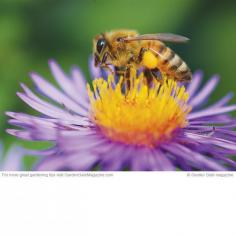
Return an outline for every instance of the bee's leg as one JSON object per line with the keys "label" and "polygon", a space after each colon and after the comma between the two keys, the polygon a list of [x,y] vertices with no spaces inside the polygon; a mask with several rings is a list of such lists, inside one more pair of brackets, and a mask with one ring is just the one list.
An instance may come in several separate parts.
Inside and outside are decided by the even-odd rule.
{"label": "bee's leg", "polygon": [[161,71],[157,68],[153,69],[152,68],[151,72],[153,76],[158,82],[163,83],[163,80]]}
{"label": "bee's leg", "polygon": [[106,70],[112,74],[114,74],[114,71],[106,64],[101,64],[100,67]]}
{"label": "bee's leg", "polygon": [[120,68],[122,67],[115,67],[116,74],[118,77],[118,78],[122,77],[123,79],[121,84],[122,92],[123,90],[126,94],[130,89],[130,67]]}
{"label": "bee's leg", "polygon": [[130,68],[129,66],[126,70],[124,78],[125,82],[126,89],[127,91],[130,90],[131,82],[130,84],[130,79],[133,79],[131,78],[130,77]]}
{"label": "bee's leg", "polygon": [[139,63],[137,64],[141,63],[141,62],[143,58],[143,54],[149,49],[145,48],[142,47],[139,52],[139,54],[137,58],[136,63]]}
{"label": "bee's leg", "polygon": [[151,70],[146,68],[145,70],[144,68],[144,75],[146,79],[148,87],[150,87],[152,82],[154,78],[153,74],[152,74]]}
{"label": "bee's leg", "polygon": [[152,86],[152,82],[154,79],[158,81],[161,85],[163,82],[162,78],[161,73],[158,68],[153,69],[149,69],[145,68],[144,70],[144,74],[146,78],[147,82],[147,84],[150,88]]}

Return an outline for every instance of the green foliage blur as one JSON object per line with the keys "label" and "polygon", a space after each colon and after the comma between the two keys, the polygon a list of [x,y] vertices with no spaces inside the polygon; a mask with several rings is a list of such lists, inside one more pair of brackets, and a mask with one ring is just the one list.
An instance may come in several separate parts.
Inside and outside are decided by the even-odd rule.
{"label": "green foliage blur", "polygon": [[47,63],[48,59],[53,58],[57,60],[67,72],[73,64],[79,65],[89,79],[88,66],[88,59],[91,52],[92,38],[98,33],[118,28],[127,28],[136,29],[141,33],[170,32],[184,35],[192,39],[188,44],[178,45],[171,45],[188,63],[193,70],[202,69],[206,75],[205,79],[215,73],[220,74],[222,79],[218,88],[213,95],[211,102],[224,95],[229,91],[236,92],[236,81],[234,67],[236,51],[236,1],[186,0],[109,0],[22,0],[0,0],[0,7],[0,126],[0,138],[8,146],[14,142],[20,143],[28,147],[40,148],[42,144],[31,143],[20,141],[6,134],[4,130],[8,127],[4,111],[27,111],[34,112],[16,97],[16,91],[21,90],[19,84],[23,82],[32,87],[28,72],[35,71],[52,80]]}

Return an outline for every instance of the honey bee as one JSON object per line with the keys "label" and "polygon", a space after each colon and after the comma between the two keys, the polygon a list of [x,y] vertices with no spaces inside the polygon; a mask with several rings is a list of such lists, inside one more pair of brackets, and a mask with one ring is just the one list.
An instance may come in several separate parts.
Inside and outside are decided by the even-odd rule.
{"label": "honey bee", "polygon": [[[139,35],[135,30],[115,30],[117,31],[106,32],[96,36],[93,41],[94,62],[96,67],[98,66],[125,78],[129,79],[130,73],[130,69],[133,68],[136,70],[143,69],[145,76],[150,83],[154,79],[161,80],[161,75],[164,74],[169,75],[177,81],[181,81],[186,82],[191,80],[192,76],[191,71],[185,62],[171,49],[164,44],[164,42],[171,42],[180,43],[187,42],[189,39],[183,36],[168,33],[150,34]],[[110,68],[110,64],[114,66],[114,71]]]}

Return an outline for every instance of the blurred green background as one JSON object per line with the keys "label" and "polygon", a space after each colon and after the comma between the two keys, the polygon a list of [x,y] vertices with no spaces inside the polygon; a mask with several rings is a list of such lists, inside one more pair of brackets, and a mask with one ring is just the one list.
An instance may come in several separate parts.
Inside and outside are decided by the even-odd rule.
{"label": "blurred green background", "polygon": [[72,64],[78,64],[89,78],[87,61],[91,52],[91,44],[93,36],[101,32],[117,28],[127,28],[136,29],[141,33],[170,32],[184,35],[192,39],[188,44],[171,46],[187,61],[192,70],[202,69],[206,75],[205,79],[215,73],[219,73],[222,79],[217,91],[213,95],[211,102],[231,91],[236,92],[236,80],[234,72],[236,49],[236,1],[186,0],[118,0],[114,1],[100,0],[75,1],[65,0],[0,0],[0,7],[0,115],[0,138],[8,146],[14,142],[33,147],[40,144],[30,143],[25,143],[5,133],[6,126],[8,127],[4,113],[6,110],[17,111],[33,111],[16,97],[16,91],[20,90],[19,82],[23,82],[32,87],[28,74],[31,71],[35,71],[52,80],[47,63],[48,59],[53,58],[57,60],[67,72]]}

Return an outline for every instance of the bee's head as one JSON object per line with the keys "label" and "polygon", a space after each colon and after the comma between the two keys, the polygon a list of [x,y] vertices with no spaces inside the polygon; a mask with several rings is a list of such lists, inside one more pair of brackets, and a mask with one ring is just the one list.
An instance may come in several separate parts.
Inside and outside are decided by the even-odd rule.
{"label": "bee's head", "polygon": [[97,66],[102,63],[105,63],[105,56],[104,58],[105,53],[108,49],[108,45],[107,41],[103,35],[98,35],[100,36],[95,37],[93,44],[93,49],[95,64],[95,66]]}

